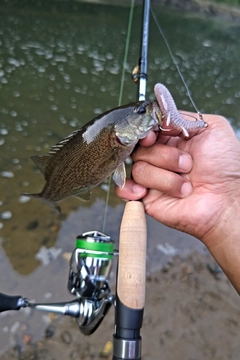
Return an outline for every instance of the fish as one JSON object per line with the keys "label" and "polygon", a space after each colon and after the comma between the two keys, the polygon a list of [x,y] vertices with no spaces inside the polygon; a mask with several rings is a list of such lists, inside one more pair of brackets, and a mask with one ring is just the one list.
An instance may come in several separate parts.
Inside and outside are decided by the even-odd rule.
{"label": "fish", "polygon": [[[177,109],[175,102],[171,94],[164,84],[156,83],[154,87],[155,96],[163,118],[165,117],[167,126],[171,125],[175,129],[181,130],[185,137],[189,138],[189,132],[195,131],[199,129],[208,127],[208,123],[204,121],[200,113],[200,119],[194,119],[197,121],[190,121],[183,118]],[[168,129],[160,129],[164,131],[168,131]]]}
{"label": "fish", "polygon": [[86,124],[81,128],[73,132],[55,145],[52,146],[47,154],[43,155],[33,156],[31,158],[44,176],[45,180],[45,184],[42,191],[36,194],[23,194],[26,196],[38,199],[47,204],[61,214],[61,209],[59,203],[63,200],[70,197],[75,197],[89,201],[91,190],[112,174],[114,182],[123,189],[125,184],[126,174],[124,161],[131,154],[139,140],[145,138],[151,129],[158,131],[162,116],[159,107],[156,102],[151,102],[143,101],[118,107],[102,114]]}

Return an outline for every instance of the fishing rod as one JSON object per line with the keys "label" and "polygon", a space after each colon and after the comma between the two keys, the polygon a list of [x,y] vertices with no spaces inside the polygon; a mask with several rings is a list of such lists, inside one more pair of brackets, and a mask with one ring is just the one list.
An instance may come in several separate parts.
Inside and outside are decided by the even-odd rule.
{"label": "fishing rod", "polygon": [[142,40],[141,55],[139,62],[139,66],[138,83],[139,83],[138,90],[138,101],[142,101],[146,100],[146,96],[147,76],[148,54],[148,50],[149,28],[149,24],[150,4],[150,0],[144,0],[143,24]]}
{"label": "fishing rod", "polygon": [[[117,280],[116,295],[115,318],[115,333],[113,336],[113,360],[137,360],[141,359],[141,339],[140,330],[142,325],[145,300],[146,270],[147,226],[146,225],[146,218],[143,204],[139,201],[129,201],[125,207],[120,228],[119,247],[119,256]],[[138,80],[138,100],[143,101],[146,97],[147,71],[147,60],[148,46],[149,24],[150,0],[145,0],[144,3],[141,48],[141,56],[139,61]]]}
{"label": "fishing rod", "polygon": [[[146,255],[147,234],[145,213],[143,205],[140,201],[131,201],[126,204],[120,228],[119,251],[114,250],[114,241],[107,235],[98,231],[90,231],[77,236],[75,248],[72,253],[67,286],[71,295],[75,296],[74,300],[52,303],[34,303],[21,296],[11,296],[0,292],[0,313],[5,311],[16,310],[27,307],[32,309],[66,315],[76,318],[80,331],[85,335],[90,335],[97,329],[108,312],[111,306],[115,304],[115,333],[113,337],[113,360],[141,360],[141,338],[140,331],[142,324],[145,301]],[[147,58],[150,0],[145,0],[144,3],[141,57],[139,61],[139,74],[138,101],[145,100],[147,77]],[[111,290],[108,282],[114,256],[119,254],[116,296],[111,295]]]}

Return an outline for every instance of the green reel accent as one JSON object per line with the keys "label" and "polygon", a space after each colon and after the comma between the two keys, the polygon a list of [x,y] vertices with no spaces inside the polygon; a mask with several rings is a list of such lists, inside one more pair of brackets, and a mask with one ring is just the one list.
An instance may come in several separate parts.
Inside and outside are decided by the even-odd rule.
{"label": "green reel accent", "polygon": [[[90,257],[99,258],[104,259],[102,258],[108,259],[112,259],[114,251],[114,244],[111,242],[91,242],[87,241],[84,239],[77,239],[76,242],[76,248],[84,250],[80,255],[82,257]],[[97,253],[93,253],[90,251],[93,251]]]}

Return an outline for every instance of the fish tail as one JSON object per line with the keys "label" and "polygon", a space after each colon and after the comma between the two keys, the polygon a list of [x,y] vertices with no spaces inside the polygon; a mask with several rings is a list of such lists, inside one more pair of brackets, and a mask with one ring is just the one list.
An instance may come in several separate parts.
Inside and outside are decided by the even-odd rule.
{"label": "fish tail", "polygon": [[56,211],[58,215],[59,215],[63,214],[61,213],[61,209],[58,203],[51,201],[47,199],[42,196],[42,193],[35,194],[31,194],[25,193],[21,195],[23,195],[31,198],[35,198],[43,202],[48,205]]}

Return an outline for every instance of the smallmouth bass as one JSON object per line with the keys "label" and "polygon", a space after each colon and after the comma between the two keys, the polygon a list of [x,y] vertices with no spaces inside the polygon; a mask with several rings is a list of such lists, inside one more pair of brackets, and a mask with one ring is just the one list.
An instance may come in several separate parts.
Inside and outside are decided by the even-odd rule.
{"label": "smallmouth bass", "polygon": [[90,196],[90,190],[95,187],[113,173],[113,180],[119,186],[124,188],[126,173],[124,161],[132,152],[139,139],[145,138],[150,130],[158,130],[161,123],[161,112],[156,102],[150,103],[145,101],[134,104],[130,104],[113,109],[97,117],[50,148],[49,154],[31,157],[44,176],[46,183],[41,193],[37,194],[23,194],[26,196],[37,198],[51,206],[59,213],[61,213],[59,202],[66,198],[74,196],[84,200],[88,200]]}

